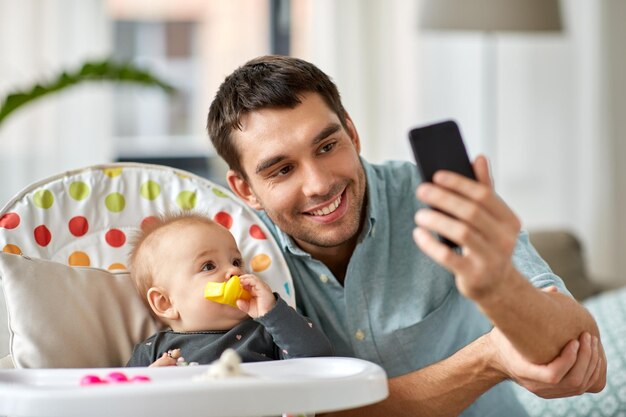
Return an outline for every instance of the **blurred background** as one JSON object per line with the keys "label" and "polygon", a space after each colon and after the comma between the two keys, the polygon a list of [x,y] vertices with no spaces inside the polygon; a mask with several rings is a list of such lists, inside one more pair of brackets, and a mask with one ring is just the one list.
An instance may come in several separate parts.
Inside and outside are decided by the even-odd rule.
{"label": "blurred background", "polygon": [[[209,104],[223,78],[252,57],[269,53],[288,54],[312,61],[333,78],[360,134],[364,156],[374,163],[392,159],[412,159],[406,135],[412,127],[452,117],[458,121],[472,157],[484,152],[491,160],[497,190],[521,218],[526,229],[568,229],[583,241],[590,272],[595,281],[609,284],[626,283],[626,165],[622,161],[626,155],[626,57],[622,46],[626,40],[626,2],[622,0],[560,0],[559,23],[549,27],[464,26],[462,20],[470,14],[458,9],[433,11],[427,0],[119,0],[0,0],[0,99],[10,93],[50,79],[65,70],[77,70],[85,61],[108,58],[142,67],[175,86],[178,92],[171,96],[158,89],[112,83],[84,83],[29,104],[0,123],[0,206],[29,183],[63,171],[111,161],[140,161],[178,166],[223,184],[224,166],[215,156],[204,128]],[[452,14],[450,24],[435,13]]]}

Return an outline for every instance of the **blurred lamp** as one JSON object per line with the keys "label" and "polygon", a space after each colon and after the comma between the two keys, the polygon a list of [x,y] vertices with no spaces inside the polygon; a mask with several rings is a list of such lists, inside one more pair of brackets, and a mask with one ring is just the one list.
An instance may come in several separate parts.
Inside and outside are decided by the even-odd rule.
{"label": "blurred lamp", "polygon": [[433,30],[465,30],[470,31],[474,30],[490,32],[499,31],[562,31],[559,0],[424,0],[421,11],[421,28]]}

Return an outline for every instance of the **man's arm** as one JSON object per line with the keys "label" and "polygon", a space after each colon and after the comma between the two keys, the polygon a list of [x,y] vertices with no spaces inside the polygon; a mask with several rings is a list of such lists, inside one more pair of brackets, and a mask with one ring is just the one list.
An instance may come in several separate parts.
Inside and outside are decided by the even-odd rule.
{"label": "man's arm", "polygon": [[588,390],[598,377],[597,350],[595,356],[591,343],[585,343],[583,339],[571,341],[554,361],[546,365],[536,365],[529,362],[513,348],[496,328],[448,358],[425,368],[389,380],[389,397],[382,402],[362,408],[324,415],[330,417],[355,417],[359,416],[378,417],[406,416],[409,409],[412,416],[445,416],[458,415],[481,395],[495,385],[505,379],[510,378],[536,394],[548,398],[561,397],[579,394]]}
{"label": "man's arm", "polygon": [[[547,363],[558,353],[564,344],[586,332],[590,334],[590,343],[596,346],[602,357],[604,356],[599,336],[599,331],[594,319],[587,310],[570,297],[560,293],[539,291],[520,275],[509,284],[508,288],[477,301],[482,310],[520,353],[534,363]],[[606,369],[603,365],[602,377],[599,382],[602,386],[597,388],[603,388]]]}
{"label": "man's arm", "polygon": [[448,358],[425,368],[397,377],[389,379],[389,397],[382,402],[366,407],[336,414],[332,416],[350,417],[363,416],[373,417],[414,416],[447,416],[458,415],[481,395],[499,382],[505,379],[504,375],[490,367],[489,360],[491,350],[490,341],[483,336]]}
{"label": "man's arm", "polygon": [[[427,204],[442,211],[424,209],[417,212],[416,221],[419,227],[414,231],[414,238],[424,252],[455,275],[456,285],[461,293],[474,301],[511,342],[520,353],[534,363],[548,363],[560,352],[568,341],[578,338],[582,332],[588,332],[599,341],[599,333],[594,320],[586,310],[571,298],[558,294],[543,292],[533,287],[514,267],[512,257],[521,225],[515,213],[494,193],[486,159],[479,156],[474,165],[477,182],[451,172],[439,171],[433,178],[434,183],[421,184],[417,191],[418,197]],[[436,232],[458,243],[462,250],[459,254],[434,238],[427,230]]]}

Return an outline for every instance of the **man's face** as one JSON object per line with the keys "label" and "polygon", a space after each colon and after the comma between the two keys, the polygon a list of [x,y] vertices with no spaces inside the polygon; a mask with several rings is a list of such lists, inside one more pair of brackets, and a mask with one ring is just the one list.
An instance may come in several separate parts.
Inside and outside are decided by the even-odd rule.
{"label": "man's face", "polygon": [[360,146],[358,136],[351,120],[347,118],[347,130],[342,126],[338,117],[326,104],[318,94],[308,93],[302,96],[302,103],[292,109],[270,108],[252,112],[242,117],[242,130],[233,133],[247,182],[231,170],[227,176],[232,189],[255,209],[264,210],[279,228],[294,238],[300,247],[313,253],[322,248],[334,248],[355,239],[360,229],[366,182],[364,171],[359,158]]}

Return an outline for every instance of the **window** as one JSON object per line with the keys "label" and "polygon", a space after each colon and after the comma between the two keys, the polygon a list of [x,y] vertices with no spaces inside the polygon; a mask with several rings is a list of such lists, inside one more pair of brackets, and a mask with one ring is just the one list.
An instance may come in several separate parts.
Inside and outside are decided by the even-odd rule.
{"label": "window", "polygon": [[206,114],[210,102],[225,76],[237,67],[253,57],[270,53],[289,53],[289,27],[290,0],[240,0],[218,1],[192,0],[152,0],[148,2],[138,2],[134,0],[106,0],[107,10],[111,20],[114,34],[112,41],[115,59],[134,63],[149,70],[174,86],[178,92],[171,96],[158,89],[118,86],[112,100],[113,129],[118,160],[166,164],[204,175],[214,181],[223,183],[225,165],[211,147],[205,128]]}
{"label": "window", "polygon": [[115,90],[113,110],[114,125],[113,130],[118,142],[118,160],[165,164],[188,170],[203,176],[209,176],[208,163],[209,150],[207,138],[198,132],[199,121],[195,119],[194,107],[198,99],[196,92],[201,83],[198,74],[200,65],[195,46],[198,32],[197,23],[188,21],[148,21],[116,20],[114,24],[114,60],[124,62],[130,62],[150,70],[176,88],[176,94],[169,95],[160,90],[144,90],[130,89],[120,86]]}

